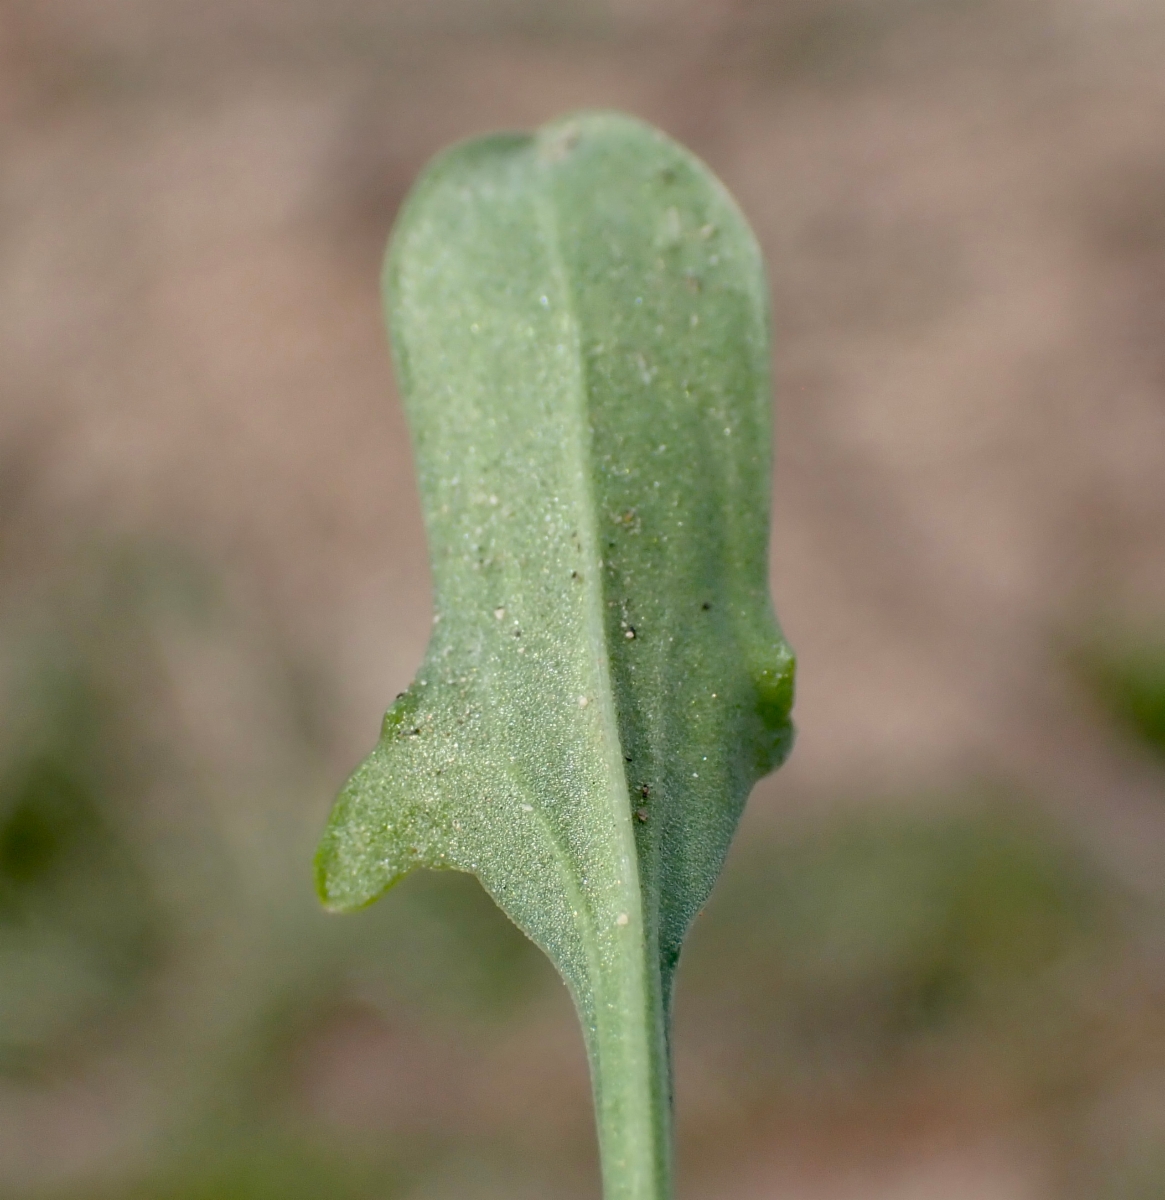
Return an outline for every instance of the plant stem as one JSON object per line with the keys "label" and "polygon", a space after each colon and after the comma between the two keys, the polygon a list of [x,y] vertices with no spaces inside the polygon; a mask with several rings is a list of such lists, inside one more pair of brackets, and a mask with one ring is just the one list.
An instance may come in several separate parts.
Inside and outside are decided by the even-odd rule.
{"label": "plant stem", "polygon": [[649,937],[638,936],[630,927],[605,950],[600,986],[596,991],[593,1013],[584,1013],[600,1149],[604,1200],[672,1200],[672,1095],[670,1054],[657,953]]}

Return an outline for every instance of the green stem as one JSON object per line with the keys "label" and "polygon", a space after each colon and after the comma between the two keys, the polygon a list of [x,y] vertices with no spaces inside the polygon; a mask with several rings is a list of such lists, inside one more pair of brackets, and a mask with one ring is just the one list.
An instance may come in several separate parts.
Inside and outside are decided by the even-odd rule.
{"label": "green stem", "polygon": [[600,987],[596,991],[594,1014],[584,1014],[600,1148],[604,1200],[670,1200],[673,1195],[672,1168],[672,1097],[670,1057],[657,955],[647,940],[628,930],[629,935],[609,947]]}

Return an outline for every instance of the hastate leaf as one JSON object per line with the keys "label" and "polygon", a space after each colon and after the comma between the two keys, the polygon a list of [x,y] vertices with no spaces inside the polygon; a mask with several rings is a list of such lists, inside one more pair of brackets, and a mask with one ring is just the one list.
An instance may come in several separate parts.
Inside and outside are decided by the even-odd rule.
{"label": "hastate leaf", "polygon": [[615,113],[570,116],[531,135],[497,135],[455,147],[433,163],[414,190],[395,230],[383,278],[393,351],[411,430],[429,541],[436,601],[433,635],[418,677],[387,713],[379,743],[340,794],[317,858],[318,886],[327,906],[346,911],[369,903],[416,866],[469,870],[558,967],[576,1000],[591,1055],[608,1200],[668,1196],[670,1087],[666,1028],[673,976],[685,932],[714,885],[750,787],[789,753],[794,660],[776,625],[767,586],[771,406],[767,293],[759,247],[730,196],[701,163],[657,131]]}

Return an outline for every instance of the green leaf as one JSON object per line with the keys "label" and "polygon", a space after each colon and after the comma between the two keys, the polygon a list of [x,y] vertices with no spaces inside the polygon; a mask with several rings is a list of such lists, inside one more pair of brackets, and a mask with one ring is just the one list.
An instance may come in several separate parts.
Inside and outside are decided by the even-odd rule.
{"label": "green leaf", "polygon": [[416,866],[468,870],[556,964],[577,1003],[591,1058],[607,1200],[642,1200],[670,1195],[670,1076],[667,1026],[673,977],[685,932],[712,889],[751,785],[785,758],[792,743],[793,658],[776,625],[767,586],[771,400],[766,282],[758,246],[737,207],[708,169],[660,133],[620,115],[602,113],[571,116],[530,135],[496,135],[456,147],[437,159],[417,185],[394,232],[384,278],[394,355],[412,434],[430,546],[436,605],[433,635],[419,676],[386,714],[379,744],[341,792],[317,858],[318,886],[327,906],[347,911],[369,903]]}

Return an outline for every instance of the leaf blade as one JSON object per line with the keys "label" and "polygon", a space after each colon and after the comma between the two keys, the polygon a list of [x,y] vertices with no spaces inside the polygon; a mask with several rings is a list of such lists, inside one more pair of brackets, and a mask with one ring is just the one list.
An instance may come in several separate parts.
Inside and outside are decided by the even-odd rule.
{"label": "leaf blade", "polygon": [[744,219],[706,168],[658,132],[614,113],[570,117],[531,136],[503,135],[456,147],[430,167],[399,220],[385,269],[386,304],[424,502],[437,606],[434,632],[419,678],[388,714],[380,744],[343,792],[321,846],[316,873],[324,902],[343,909],[368,903],[415,865],[446,866],[474,872],[503,909],[551,956],[575,997],[591,1054],[608,1197],[660,1197],[669,1194],[670,1088],[666,1027],[672,979],[683,935],[713,886],[751,783],[785,756],[791,740],[792,657],[775,624],[767,586],[769,403],[767,292],[759,252]]}

